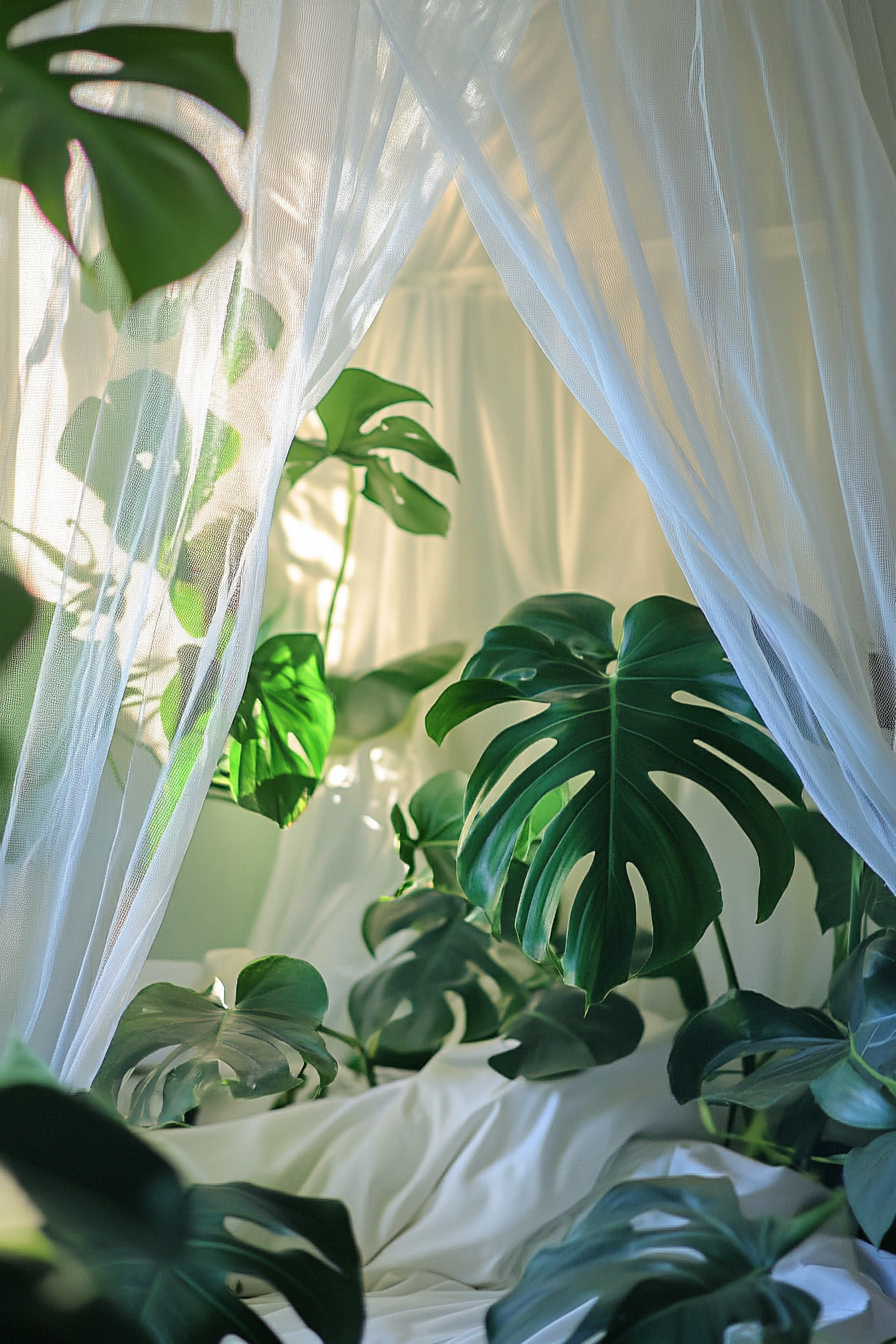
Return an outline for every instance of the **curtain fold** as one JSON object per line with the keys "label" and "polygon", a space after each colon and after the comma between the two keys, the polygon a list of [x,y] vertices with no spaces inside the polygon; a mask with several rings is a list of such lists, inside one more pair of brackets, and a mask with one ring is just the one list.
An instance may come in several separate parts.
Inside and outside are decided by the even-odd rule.
{"label": "curtain fold", "polygon": [[796,765],[820,808],[891,885],[896,884],[896,762],[893,757],[896,523],[896,333],[891,320],[896,294],[896,181],[893,164],[893,10],[870,0],[560,0],[433,3],[376,0],[385,29],[442,141],[457,157],[462,198],[514,303],[574,394],[640,474],[685,576],[769,726]]}
{"label": "curtain fold", "polygon": [[[260,612],[269,526],[282,463],[296,426],[323,394],[367,328],[395,272],[451,175],[424,116],[365,0],[308,0],[299,7],[282,0],[149,0],[141,5],[85,0],[32,21],[32,32],[77,31],[97,23],[146,21],[232,29],[253,96],[252,128],[245,144],[177,96],[160,109],[165,119],[212,149],[225,181],[246,211],[242,232],[201,274],[124,312],[101,261],[92,288],[70,253],[14,185],[2,184],[2,231],[9,302],[4,304],[0,350],[4,354],[2,546],[40,600],[40,619],[3,678],[6,758],[19,760],[5,809],[0,896],[0,1037],[12,1029],[30,1041],[69,1086],[89,1083],[154,937],[244,682]],[[88,171],[76,163],[71,187],[85,252],[91,258],[103,245]],[[130,93],[108,95],[127,107]]]}

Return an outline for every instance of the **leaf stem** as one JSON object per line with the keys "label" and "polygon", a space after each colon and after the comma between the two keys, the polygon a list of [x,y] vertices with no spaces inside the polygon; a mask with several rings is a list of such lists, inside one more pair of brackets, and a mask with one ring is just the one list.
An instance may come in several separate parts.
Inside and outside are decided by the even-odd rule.
{"label": "leaf stem", "polygon": [[323,641],[324,661],[326,662],[338,595],[344,581],[352,544],[355,513],[359,491],[356,484],[355,469],[351,464],[347,464],[348,476],[348,509],[343,538],[343,547],[340,567],[337,576],[326,619]]}
{"label": "leaf stem", "polygon": [[373,1060],[358,1039],[328,1027],[321,1025],[318,1029],[322,1035],[331,1037],[356,1050],[361,1058],[368,1084],[371,1088],[378,1085]]}
{"label": "leaf stem", "polygon": [[849,926],[847,950],[848,955],[852,953],[861,941],[862,925],[862,912],[860,898],[860,889],[864,866],[864,861],[854,849],[852,853],[851,874]]}
{"label": "leaf stem", "polygon": [[722,960],[729,989],[740,990],[741,987],[739,981],[726,937],[719,918],[713,920],[713,926]]}

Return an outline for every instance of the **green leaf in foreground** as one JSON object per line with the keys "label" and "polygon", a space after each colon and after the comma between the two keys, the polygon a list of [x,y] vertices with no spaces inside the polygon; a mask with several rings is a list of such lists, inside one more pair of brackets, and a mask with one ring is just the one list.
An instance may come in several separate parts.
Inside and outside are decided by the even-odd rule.
{"label": "green leaf in foreground", "polygon": [[[24,183],[47,219],[73,246],[65,190],[72,141],[81,145],[90,163],[98,186],[110,241],[133,298],[198,271],[241,225],[241,214],[206,157],[177,135],[119,113],[93,111],[76,103],[79,86],[99,79],[157,85],[190,94],[218,110],[243,130],[248,127],[250,90],[236,61],[233,34],[153,25],[112,25],[10,46],[10,32],[22,19],[51,7],[42,0],[19,0],[4,7],[0,25],[0,175]],[[78,58],[84,51],[105,59],[106,74],[100,61]]]}
{"label": "green leaf in foreground", "polygon": [[[652,948],[642,975],[677,961],[691,951],[721,908],[720,881],[702,839],[652,778],[659,771],[687,778],[709,790],[732,815],[755,848],[760,864],[759,919],[770,916],[793,873],[793,845],[776,811],[743,771],[750,771],[799,804],[802,785],[788,761],[760,725],[757,713],[698,607],[661,596],[637,603],[627,614],[618,652],[611,636],[612,606],[579,593],[534,598],[520,604],[485,639],[456,684],[445,690],[427,716],[427,731],[438,743],[461,722],[498,703],[514,701],[543,706],[540,712],[500,732],[487,747],[470,777],[465,806],[468,828],[458,854],[458,876],[467,897],[487,911],[496,929],[510,862],[528,819],[549,792],[568,785],[571,795],[543,833],[520,897],[516,925],[523,951],[535,961],[545,960],[564,885],[580,859],[592,858],[573,898],[562,961],[565,978],[596,1000],[629,978],[637,927],[634,890],[627,870],[630,864],[643,877],[652,913]],[[517,761],[536,747],[543,753],[516,774]]]}
{"label": "green leaf in foreground", "polygon": [[408,714],[416,696],[452,671],[463,656],[464,644],[452,641],[409,654],[379,668],[363,673],[346,676],[331,675],[327,679],[327,686],[333,697],[336,717],[334,734],[338,748],[344,751],[363,741],[381,737],[403,722]]}
{"label": "green leaf in foreground", "polygon": [[605,1344],[721,1344],[729,1325],[756,1321],[763,1330],[762,1338],[781,1344],[808,1344],[820,1307],[808,1293],[769,1277],[775,1263],[826,1221],[840,1201],[837,1197],[794,1218],[745,1219],[729,1179],[672,1177],[623,1183],[610,1189],[573,1229],[564,1243],[538,1251],[515,1289],[489,1309],[486,1321],[489,1344],[523,1344],[540,1330],[580,1307],[588,1310],[567,1335],[568,1344],[583,1344],[598,1337]]}
{"label": "green leaf in foreground", "polygon": [[[204,1092],[223,1081],[237,1098],[280,1094],[296,1085],[290,1055],[297,1053],[318,1072],[322,1086],[332,1082],[338,1068],[318,1032],[328,1005],[327,990],[319,973],[307,962],[279,955],[256,960],[243,968],[237,983],[235,1005],[229,1009],[211,992],[201,993],[165,983],[153,984],[140,991],[126,1008],[93,1085],[93,1093],[124,1112],[131,1124],[150,1127],[182,1122],[185,1113],[201,1103]],[[146,1064],[150,1056],[163,1049],[167,1052],[161,1062]],[[236,1076],[223,1078],[221,1066],[226,1065]],[[133,1071],[143,1064],[145,1068],[136,1077]]]}
{"label": "green leaf in foreground", "polygon": [[549,1079],[612,1062],[631,1054],[640,1043],[644,1027],[640,1012],[632,1002],[618,994],[610,994],[600,1003],[586,1008],[584,992],[569,986],[555,984],[538,991],[521,1011],[510,1018],[503,1027],[501,1036],[520,1042],[515,1049],[491,1056],[488,1061],[491,1068],[506,1078]]}
{"label": "green leaf in foreground", "polygon": [[253,653],[245,690],[232,725],[229,755],[230,788],[238,805],[272,819],[282,828],[291,824],[305,807],[320,780],[333,735],[335,720],[333,703],[324,680],[323,652],[316,636],[309,634],[281,634],[272,637]]}
{"label": "green leaf in foreground", "polygon": [[[0,1158],[45,1215],[48,1235],[67,1259],[78,1266],[89,1293],[99,1292],[94,1311],[73,1323],[89,1328],[89,1334],[65,1334],[71,1322],[63,1322],[52,1344],[89,1340],[163,1344],[214,1344],[227,1335],[253,1344],[278,1344],[266,1323],[237,1297],[228,1284],[236,1277],[260,1278],[282,1294],[325,1344],[359,1344],[363,1320],[359,1260],[346,1209],[336,1201],[301,1198],[243,1183],[182,1187],[171,1165],[130,1130],[86,1100],[38,1085],[5,1088],[0,1113]],[[9,1285],[6,1263],[0,1259],[0,1292]],[[21,1299],[29,1284],[14,1283],[24,1313],[31,1303]],[[110,1326],[123,1316],[128,1328],[117,1337]],[[4,1329],[11,1318],[4,1309]]]}

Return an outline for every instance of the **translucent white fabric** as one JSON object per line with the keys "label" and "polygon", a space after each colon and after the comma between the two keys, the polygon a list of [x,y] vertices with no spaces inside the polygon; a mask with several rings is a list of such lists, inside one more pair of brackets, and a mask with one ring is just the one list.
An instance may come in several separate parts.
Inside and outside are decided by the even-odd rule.
{"label": "translucent white fabric", "polygon": [[[789,1215],[818,1198],[817,1183],[702,1141],[694,1108],[679,1109],[664,1082],[668,1035],[659,1034],[628,1059],[555,1082],[506,1081],[486,1065],[496,1043],[452,1047],[440,1053],[419,1075],[348,1098],[333,1097],[218,1125],[157,1133],[151,1140],[189,1181],[251,1180],[293,1193],[340,1198],[350,1212],[364,1267],[368,1321],[364,1344],[485,1344],[485,1310],[513,1286],[538,1246],[562,1239],[575,1219],[620,1180],[667,1175],[727,1176],[733,1181],[747,1216]],[[813,1293],[823,1305],[817,1344],[878,1344],[896,1331],[896,1306],[878,1286],[894,1257],[864,1257],[842,1220],[826,1227],[783,1261],[774,1275]],[[286,1344],[312,1344],[313,1338],[281,1300],[271,1295],[256,1301],[268,1324]],[[561,1344],[575,1323],[570,1318],[533,1337],[533,1344]],[[642,1138],[644,1134],[676,1136],[674,1141]]]}
{"label": "translucent white fabric", "polygon": [[494,0],[375,0],[388,35],[444,144],[457,154],[463,200],[514,303],[575,395],[640,474],[688,580],[767,722],[801,772],[820,807],[888,882],[896,884],[896,764],[893,757],[896,546],[893,537],[896,335],[891,319],[896,293],[896,133],[891,96],[896,38],[892,5],[881,0]]}
{"label": "translucent white fabric", "polygon": [[[0,897],[0,1038],[11,1028],[27,1039],[70,1085],[89,1083],[156,931],[242,687],[256,633],[275,490],[290,438],[358,342],[447,179],[444,160],[367,3],[324,0],[190,0],[86,0],[32,20],[29,32],[72,31],[100,22],[147,21],[233,29],[252,91],[252,130],[245,142],[183,98],[169,97],[155,111],[211,150],[247,215],[238,237],[200,276],[115,317],[115,301],[82,278],[73,256],[12,184],[4,185],[1,214],[5,287],[2,315],[4,540],[42,604],[41,622],[6,677],[3,705],[8,749],[23,744],[7,813]],[[71,195],[88,257],[101,243],[84,165],[76,164]],[[99,102],[127,97],[99,87]]]}

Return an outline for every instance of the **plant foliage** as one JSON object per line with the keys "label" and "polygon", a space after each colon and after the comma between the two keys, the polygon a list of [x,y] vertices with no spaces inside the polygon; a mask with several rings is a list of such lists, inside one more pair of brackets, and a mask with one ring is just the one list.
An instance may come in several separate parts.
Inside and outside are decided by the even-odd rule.
{"label": "plant foliage", "polygon": [[555,984],[536,991],[522,1009],[503,1022],[501,1036],[519,1042],[514,1049],[491,1056],[488,1062],[493,1069],[507,1078],[524,1077],[531,1080],[549,1079],[616,1061],[634,1052],[643,1036],[644,1022],[638,1009],[630,1000],[612,992],[600,1003],[586,1008],[584,991],[562,984]]}
{"label": "plant foliage", "polygon": [[327,676],[327,687],[333,698],[335,711],[334,748],[345,751],[364,741],[383,736],[405,720],[416,696],[452,671],[463,656],[464,646],[457,642],[448,642],[410,654],[371,671],[347,676],[332,675]]}
{"label": "plant foliage", "polygon": [[[470,778],[465,805],[467,828],[457,856],[462,889],[499,926],[502,899],[513,853],[529,817],[549,792],[568,785],[572,794],[544,831],[521,894],[515,923],[524,953],[538,961],[545,959],[563,888],[577,862],[592,857],[572,904],[562,959],[565,978],[596,1000],[629,978],[636,935],[635,897],[628,868],[639,871],[652,908],[652,947],[641,973],[670,965],[691,951],[721,908],[719,878],[701,838],[652,778],[660,770],[690,779],[708,790],[725,806],[754,845],[760,864],[759,919],[771,915],[793,871],[793,846],[781,819],[743,770],[749,770],[799,804],[802,786],[792,767],[762,727],[757,713],[701,612],[693,605],[663,596],[637,603],[625,617],[619,649],[612,640],[610,604],[579,593],[535,598],[520,604],[486,637],[456,683],[444,691],[426,718],[428,731],[438,743],[459,723],[497,704],[515,700],[544,706],[539,713],[500,732],[487,747]],[[544,753],[514,776],[513,768],[535,747]]]}
{"label": "plant foliage", "polygon": [[[225,1082],[235,1097],[245,1098],[283,1093],[296,1085],[290,1054],[313,1066],[324,1086],[334,1079],[338,1067],[318,1032],[329,1002],[322,977],[309,963],[277,954],[247,964],[238,977],[234,1007],[225,1007],[217,984],[204,994],[162,982],[146,987],[135,996],[121,1018],[92,1088],[96,1096],[121,1109],[132,1124],[150,1127],[176,1123],[199,1104],[209,1088]],[[151,1064],[150,1057],[162,1050],[167,1052],[161,1060]],[[222,1079],[221,1064],[235,1076]]]}
{"label": "plant foliage", "polygon": [[415,534],[445,536],[451,519],[448,509],[414,481],[392,467],[388,452],[404,452],[433,468],[457,477],[454,461],[421,424],[405,416],[389,416],[367,431],[363,427],[373,416],[395,404],[414,401],[430,403],[422,393],[360,369],[344,370],[316,408],[326,435],[325,440],[294,439],[288,455],[284,474],[290,486],[327,457],[335,457],[365,471],[364,497],[384,510],[399,528]]}
{"label": "plant foliage", "polygon": [[[52,0],[6,0],[0,25],[0,175],[24,183],[47,219],[73,247],[65,193],[71,142],[78,142],[90,162],[100,194],[108,236],[133,298],[195,272],[235,233],[241,222],[240,212],[207,159],[177,135],[129,116],[92,110],[78,103],[78,89],[99,79],[162,86],[195,96],[246,131],[249,118],[249,89],[236,61],[232,34],[152,25],[112,25],[26,43],[11,41],[14,27],[26,18],[55,7]],[[83,53],[105,59],[107,72],[94,60],[83,61]]]}

